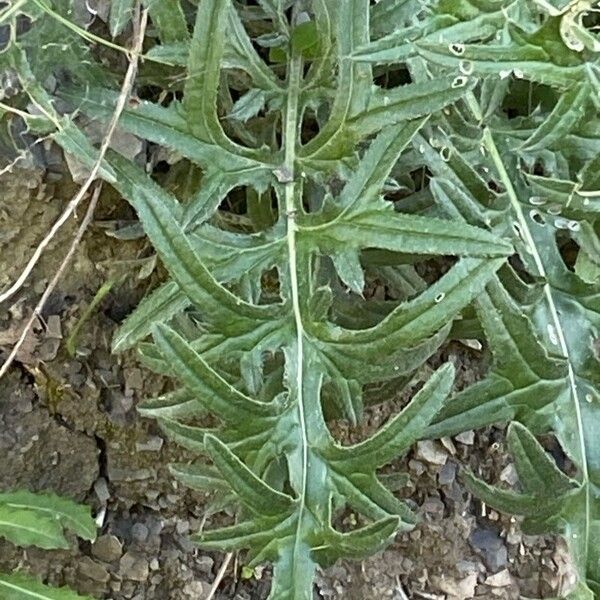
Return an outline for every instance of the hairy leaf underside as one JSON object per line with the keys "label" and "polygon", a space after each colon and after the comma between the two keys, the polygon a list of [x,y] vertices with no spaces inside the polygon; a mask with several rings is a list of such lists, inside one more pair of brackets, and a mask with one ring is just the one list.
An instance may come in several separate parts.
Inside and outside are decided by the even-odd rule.
{"label": "hairy leaf underside", "polygon": [[[136,210],[144,230],[168,273],[168,280],[148,296],[122,326],[113,344],[116,352],[137,346],[146,365],[179,381],[177,390],[141,404],[140,413],[157,419],[170,438],[199,453],[198,463],[173,465],[173,474],[192,488],[216,491],[218,507],[237,506],[236,522],[194,536],[203,548],[247,551],[248,566],[269,562],[275,566],[270,599],[311,600],[314,571],[342,557],[363,558],[388,544],[399,529],[413,527],[416,516],[383,482],[380,469],[407,451],[416,440],[513,420],[508,436],[523,492],[496,488],[466,473],[467,486],[491,505],[523,517],[531,531],[558,531],[568,539],[579,578],[570,599],[600,598],[600,238],[600,141],[597,15],[590,2],[474,0],[420,2],[415,0],[315,0],[306,2],[205,0],[145,2],[151,22],[138,93],[120,119],[119,128],[161,149],[176,176],[157,183],[137,161],[111,150],[100,173]],[[91,167],[97,152],[88,135],[90,123],[109,121],[117,99],[116,82],[91,49],[97,43],[75,19],[69,1],[30,0],[0,14],[16,30],[19,17],[32,19],[31,29],[15,36],[0,60],[17,75],[23,94],[1,109],[36,133],[49,135],[81,164]],[[367,440],[348,446],[335,439],[329,421],[339,417],[358,424],[366,403],[385,400],[387,390],[399,391],[449,338],[484,339],[492,352],[488,377],[452,396],[454,366],[442,364],[403,409]],[[574,467],[570,478],[560,471],[532,434],[554,432]],[[73,52],[50,90],[46,73],[59,68],[56,53],[39,56],[39,46],[73,35]],[[116,37],[128,29],[134,3],[120,0],[112,3],[107,29]],[[338,528],[344,509],[359,515],[355,529]]]}

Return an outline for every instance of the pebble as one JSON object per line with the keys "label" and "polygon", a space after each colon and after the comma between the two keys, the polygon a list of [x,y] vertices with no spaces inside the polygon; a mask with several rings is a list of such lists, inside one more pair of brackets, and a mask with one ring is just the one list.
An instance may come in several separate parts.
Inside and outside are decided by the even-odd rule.
{"label": "pebble", "polygon": [[94,486],[94,490],[98,498],[103,505],[109,500],[111,496],[108,487],[107,482],[102,476],[95,481]]}
{"label": "pebble", "polygon": [[428,497],[423,504],[423,508],[424,512],[431,514],[438,515],[443,515],[445,507],[444,503],[438,498],[434,497]]}
{"label": "pebble", "polygon": [[93,555],[104,562],[110,563],[120,558],[122,554],[122,545],[118,538],[112,535],[101,535],[93,544],[91,550]]}
{"label": "pebble", "polygon": [[176,532],[181,535],[183,535],[187,534],[190,530],[190,525],[189,521],[181,520],[183,521],[178,521],[176,525]]}
{"label": "pebble", "polygon": [[443,592],[447,594],[452,598],[457,598],[465,599],[474,597],[477,584],[477,574],[471,574],[461,579],[456,579],[448,577],[443,577],[435,578],[435,582],[438,588]]}
{"label": "pebble", "polygon": [[46,321],[46,336],[50,338],[62,339],[61,323],[59,315],[49,315]]}
{"label": "pebble", "polygon": [[40,344],[37,350],[38,357],[43,361],[49,361],[53,360],[56,356],[61,343],[60,339],[49,337]]}
{"label": "pebble", "polygon": [[431,440],[424,440],[417,443],[417,457],[431,464],[438,465],[444,465],[447,460],[447,453],[438,444]]}
{"label": "pebble", "polygon": [[418,476],[422,475],[426,470],[426,469],[425,465],[421,462],[413,459],[410,459],[408,465],[409,467],[411,471],[412,471]]}
{"label": "pebble", "polygon": [[124,373],[125,383],[126,387],[130,389],[141,390],[143,389],[144,380],[142,372],[139,368],[131,368],[129,369],[124,369]]}
{"label": "pebble", "polygon": [[161,437],[157,436],[153,436],[142,442],[136,442],[136,448],[138,452],[156,452],[160,451],[163,445],[164,441]]}
{"label": "pebble", "polygon": [[459,560],[456,564],[456,568],[459,573],[463,574],[467,574],[478,573],[481,569],[481,571],[485,571],[485,567],[481,563],[477,563],[472,561],[464,560]]}
{"label": "pebble", "polygon": [[456,455],[457,451],[455,446],[450,437],[441,437],[440,441],[446,450],[452,455]]}
{"label": "pebble", "polygon": [[148,539],[149,531],[148,527],[145,524],[137,522],[138,523],[134,523],[131,529],[131,536],[133,540],[139,543],[143,543]]}
{"label": "pebble", "polygon": [[214,560],[210,556],[204,555],[198,557],[195,562],[197,569],[203,573],[209,574],[212,572],[214,565]]}
{"label": "pebble", "polygon": [[200,600],[206,597],[210,591],[211,587],[209,583],[197,580],[190,582],[186,584],[182,592],[187,596],[196,600]]}
{"label": "pebble", "polygon": [[463,432],[455,436],[456,441],[466,445],[473,445],[474,441],[475,434],[473,430],[468,430],[470,431]]}
{"label": "pebble", "polygon": [[109,463],[109,477],[111,481],[122,482],[141,481],[147,479],[151,479],[156,477],[156,472],[152,469],[148,468],[132,469],[124,469],[111,467]]}
{"label": "pebble", "polygon": [[508,560],[508,553],[503,541],[495,530],[488,528],[476,528],[469,537],[470,544],[475,548],[481,551],[484,561],[489,569],[493,571],[498,571],[506,565]]}
{"label": "pebble", "polygon": [[119,565],[119,574],[125,579],[142,582],[147,580],[149,573],[149,564],[145,557],[132,551],[129,551],[122,556]]}
{"label": "pebble", "polygon": [[109,573],[103,565],[84,555],[77,563],[77,569],[80,576],[94,581],[106,583],[110,578]]}
{"label": "pebble", "polygon": [[523,537],[521,532],[519,531],[509,531],[506,536],[506,542],[511,545],[516,545],[522,542]]}
{"label": "pebble", "polygon": [[456,473],[456,466],[453,462],[448,462],[442,466],[438,475],[438,481],[440,485],[451,485],[455,481]]}
{"label": "pebble", "polygon": [[196,547],[190,539],[186,536],[176,536],[176,542],[183,552],[188,553],[193,552]]}
{"label": "pebble", "polygon": [[507,569],[505,569],[486,578],[485,584],[494,587],[506,587],[510,586],[513,582],[512,577],[510,573]]}
{"label": "pebble", "polygon": [[518,475],[514,464],[511,463],[504,468],[500,474],[500,480],[505,482],[512,486],[514,486],[518,481]]}

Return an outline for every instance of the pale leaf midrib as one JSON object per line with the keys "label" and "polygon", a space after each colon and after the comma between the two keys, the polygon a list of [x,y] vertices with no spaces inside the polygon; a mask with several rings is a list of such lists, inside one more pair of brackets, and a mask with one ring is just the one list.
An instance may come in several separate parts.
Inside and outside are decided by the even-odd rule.
{"label": "pale leaf midrib", "polygon": [[301,57],[296,56],[291,58],[288,64],[288,96],[285,116],[284,143],[284,170],[290,179],[285,185],[285,207],[287,223],[287,234],[290,286],[293,313],[296,331],[296,396],[302,445],[302,467],[300,495],[298,505],[298,516],[295,535],[293,557],[298,556],[302,537],[303,520],[306,509],[306,498],[308,482],[308,438],[303,391],[304,355],[304,329],[299,295],[296,241],[296,212],[299,208],[295,201],[296,191],[294,167],[295,165],[298,128],[298,103],[302,73],[302,62]]}
{"label": "pale leaf midrib", "polygon": [[585,494],[584,555],[586,558],[589,550],[591,513],[590,496],[591,494],[584,433],[579,394],[576,383],[572,360],[551,288],[547,280],[546,270],[533,238],[514,187],[504,165],[489,129],[485,127],[483,137],[483,142],[490,155],[505,188],[522,230],[526,243],[530,250],[540,277],[545,281],[543,288],[547,304],[549,308],[561,351],[567,363],[570,395],[573,401],[577,425],[577,437],[581,459],[582,486],[587,488]]}

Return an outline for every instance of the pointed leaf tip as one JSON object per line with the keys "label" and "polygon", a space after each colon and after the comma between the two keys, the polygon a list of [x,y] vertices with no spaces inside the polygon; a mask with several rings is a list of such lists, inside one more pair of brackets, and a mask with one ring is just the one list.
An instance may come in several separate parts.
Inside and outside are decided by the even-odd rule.
{"label": "pointed leaf tip", "polygon": [[223,477],[238,495],[243,503],[255,513],[266,516],[272,516],[284,514],[290,511],[296,501],[290,496],[278,491],[271,487],[246,466],[222,441],[212,434],[205,434],[204,443],[206,450]]}

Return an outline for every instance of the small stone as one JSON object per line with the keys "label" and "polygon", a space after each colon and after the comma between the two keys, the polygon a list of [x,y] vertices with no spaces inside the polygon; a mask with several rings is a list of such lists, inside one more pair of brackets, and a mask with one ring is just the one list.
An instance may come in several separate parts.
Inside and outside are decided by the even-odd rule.
{"label": "small stone", "polygon": [[425,465],[421,462],[413,459],[410,459],[408,465],[410,469],[410,470],[414,472],[417,476],[419,476],[424,473],[426,469]]}
{"label": "small stone", "polygon": [[100,536],[92,545],[91,549],[92,555],[104,562],[110,563],[119,559],[122,554],[122,545],[118,538],[113,535],[107,535],[109,534]]}
{"label": "small stone", "polygon": [[471,574],[462,579],[456,579],[448,577],[436,577],[434,580],[437,587],[451,598],[464,600],[465,599],[473,598],[475,594],[475,589],[477,585],[477,574]]}
{"label": "small stone", "polygon": [[[33,285],[34,292],[37,294],[42,294],[46,289],[48,281],[46,278],[44,278],[35,281]],[[66,152],[65,157],[66,158],[67,157],[67,153]]]}
{"label": "small stone", "polygon": [[177,536],[176,541],[177,545],[186,553],[192,553],[195,548],[194,544],[191,541],[187,536]]}
{"label": "small stone", "polygon": [[518,475],[514,464],[511,463],[504,468],[500,474],[500,480],[505,482],[512,486],[514,486],[518,481]]}
{"label": "small stone", "polygon": [[160,568],[160,564],[157,558],[153,558],[150,562],[149,566],[150,570],[155,571],[156,571]]}
{"label": "small stone", "polygon": [[456,466],[453,462],[448,462],[442,466],[438,475],[438,481],[440,485],[451,485],[455,481],[456,473]]}
{"label": "small stone", "polygon": [[37,352],[40,360],[45,361],[49,361],[53,360],[56,356],[61,343],[59,339],[49,337],[40,344]]}
{"label": "small stone", "polygon": [[209,575],[212,571],[214,566],[214,560],[209,556],[204,555],[197,558],[195,563],[198,570]]}
{"label": "small stone", "polygon": [[441,437],[440,441],[446,450],[452,455],[456,455],[457,451],[455,446],[450,437]]}
{"label": "small stone", "polygon": [[122,482],[141,481],[147,479],[151,479],[156,477],[156,472],[150,468],[128,469],[124,469],[112,467],[109,462],[109,476],[111,481]]}
{"label": "small stone", "polygon": [[423,504],[423,509],[426,513],[439,515],[443,515],[445,507],[443,502],[439,498],[433,497],[428,497]]}
{"label": "small stone", "polygon": [[506,566],[508,559],[508,552],[502,539],[495,530],[488,528],[477,528],[471,534],[469,538],[470,544],[475,548],[481,551],[485,563],[490,570],[497,571]]}
{"label": "small stone", "polygon": [[520,531],[512,531],[512,530],[507,533],[506,538],[506,542],[511,545],[516,545],[521,543],[523,538],[523,537]]}
{"label": "small stone", "polygon": [[512,577],[510,573],[507,569],[505,569],[497,573],[486,578],[485,584],[494,587],[507,587],[512,585],[513,581]]}
{"label": "small stone", "polygon": [[124,375],[126,387],[130,389],[141,390],[143,389],[144,380],[142,372],[139,368],[133,368],[124,370]]}
{"label": "small stone", "polygon": [[143,543],[148,539],[149,531],[148,527],[142,523],[134,523],[131,529],[131,536],[133,540],[139,543]]}
{"label": "small stone", "polygon": [[424,440],[417,443],[417,457],[431,464],[438,465],[444,465],[447,460],[447,453],[431,440]]}
{"label": "small stone", "polygon": [[142,442],[136,442],[136,448],[138,452],[156,452],[160,451],[163,445],[164,441],[161,437],[157,436],[153,436]]}
{"label": "small stone", "polygon": [[146,491],[145,495],[148,500],[153,501],[157,499],[160,494],[161,493],[157,490],[150,490]]}
{"label": "small stone", "polygon": [[77,569],[80,576],[94,581],[106,583],[110,579],[110,575],[104,566],[87,556],[83,556],[77,563]]}
{"label": "small stone", "polygon": [[190,530],[190,525],[189,521],[178,521],[176,525],[176,531],[179,535],[183,535],[187,534]]}
{"label": "small stone", "polygon": [[111,497],[106,480],[102,477],[99,477],[94,484],[94,490],[98,498],[102,504],[106,504],[106,503]]}
{"label": "small stone", "polygon": [[208,583],[198,580],[187,583],[183,589],[183,593],[187,596],[196,600],[200,600],[206,597],[210,591],[211,587]]}
{"label": "small stone", "polygon": [[142,555],[129,551],[121,557],[119,565],[119,574],[125,579],[142,582],[147,580],[149,573],[149,567],[148,562]]}
{"label": "small stone", "polygon": [[473,430],[468,430],[470,431],[463,432],[455,436],[456,441],[466,445],[473,445],[474,441],[474,438],[475,434]]}
{"label": "small stone", "polygon": [[404,573],[409,573],[415,568],[414,565],[414,561],[406,557],[402,559],[401,564],[402,569]]}
{"label": "small stone", "polygon": [[46,336],[50,338],[58,339],[62,339],[61,321],[59,315],[49,315],[46,321]]}
{"label": "small stone", "polygon": [[456,568],[459,573],[464,574],[468,574],[477,573],[481,570],[484,572],[485,568],[480,562],[476,562],[465,560],[459,560],[456,564]]}

